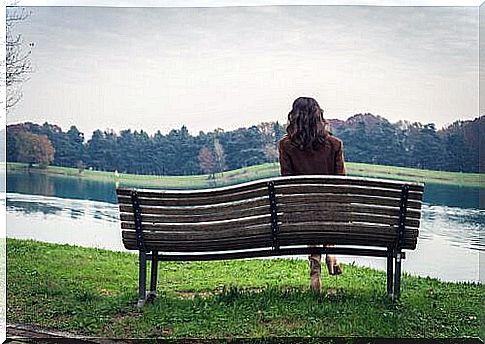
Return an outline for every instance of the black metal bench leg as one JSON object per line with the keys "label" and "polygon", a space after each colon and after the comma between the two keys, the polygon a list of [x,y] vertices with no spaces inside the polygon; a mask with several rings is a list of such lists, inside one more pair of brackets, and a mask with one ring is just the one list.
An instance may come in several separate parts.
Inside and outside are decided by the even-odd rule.
{"label": "black metal bench leg", "polygon": [[394,284],[393,300],[398,300],[400,297],[400,293],[401,273],[401,267],[402,253],[399,249],[396,253],[395,263],[395,267]]}
{"label": "black metal bench leg", "polygon": [[387,256],[387,291],[388,297],[392,299],[393,297],[393,282],[394,276],[393,257],[393,253],[392,249],[388,249]]}
{"label": "black metal bench leg", "polygon": [[152,301],[157,297],[156,288],[157,284],[158,266],[158,254],[157,250],[152,252],[151,267],[150,287],[150,291],[147,297],[147,301]]}
{"label": "black metal bench leg", "polygon": [[147,265],[146,252],[140,251],[139,252],[139,295],[138,300],[137,307],[141,307],[145,304],[146,300],[146,285]]}

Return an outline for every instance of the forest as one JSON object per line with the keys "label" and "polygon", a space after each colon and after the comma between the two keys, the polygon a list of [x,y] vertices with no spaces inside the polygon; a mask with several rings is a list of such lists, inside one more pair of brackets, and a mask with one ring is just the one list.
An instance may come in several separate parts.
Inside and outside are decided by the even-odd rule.
{"label": "forest", "polygon": [[[94,131],[89,139],[73,125],[66,131],[54,124],[25,122],[8,126],[1,134],[6,137],[6,161],[28,163],[43,166],[52,165],[77,168],[81,171],[86,168],[96,170],[149,175],[191,175],[205,173],[210,174],[278,160],[277,143],[285,134],[285,126],[277,122],[266,122],[246,128],[227,131],[217,129],[211,132],[199,132],[197,136],[190,134],[188,128],[184,126],[164,134],[159,131],[151,135],[142,130]],[[437,130],[434,124],[402,121],[392,123],[382,117],[367,113],[354,115],[345,120],[329,120],[332,133],[343,141],[345,161],[409,167],[442,171],[479,172],[481,131],[485,123],[484,117],[463,121],[457,121],[444,128]]]}

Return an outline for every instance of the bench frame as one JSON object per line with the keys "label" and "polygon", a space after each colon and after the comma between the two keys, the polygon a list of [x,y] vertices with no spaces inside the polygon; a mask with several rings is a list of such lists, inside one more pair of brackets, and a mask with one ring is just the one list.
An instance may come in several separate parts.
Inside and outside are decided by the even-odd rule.
{"label": "bench frame", "polygon": [[[136,189],[131,190],[131,203],[133,207],[137,246],[139,253],[139,274],[138,307],[142,307],[146,302],[155,299],[157,295],[156,289],[158,274],[158,261],[195,261],[250,258],[315,254],[327,254],[383,257],[387,257],[387,295],[393,301],[399,299],[401,286],[401,263],[406,254],[402,250],[404,235],[409,188],[409,184],[403,183],[401,187],[398,230],[395,242],[386,248],[324,247],[290,247],[280,248],[278,240],[279,225],[278,227],[277,205],[274,183],[271,179],[267,183],[271,215],[272,245],[271,249],[238,251],[218,253],[178,254],[162,254],[158,251],[147,251],[143,235],[140,203]],[[148,294],[147,292],[147,260],[151,260],[150,282]]]}
{"label": "bench frame", "polygon": [[[267,257],[295,255],[317,254],[353,255],[358,256],[387,257],[387,289],[388,297],[393,301],[398,300],[400,296],[401,274],[401,263],[405,256],[405,252],[395,249],[391,247],[386,250],[360,249],[339,248],[327,247],[315,247],[311,248],[298,248],[280,249],[278,253],[264,251],[256,257]],[[158,276],[158,261],[196,261],[224,259],[240,259],[254,257],[257,255],[243,256],[238,257],[236,253],[232,256],[218,254],[218,255],[207,254],[199,256],[193,256],[189,255],[181,256],[175,255],[165,256],[161,256],[157,250],[150,253],[139,251],[139,285],[137,306],[141,307],[147,302],[153,301],[157,296],[156,288]],[[147,260],[151,261],[149,290],[147,293]]]}

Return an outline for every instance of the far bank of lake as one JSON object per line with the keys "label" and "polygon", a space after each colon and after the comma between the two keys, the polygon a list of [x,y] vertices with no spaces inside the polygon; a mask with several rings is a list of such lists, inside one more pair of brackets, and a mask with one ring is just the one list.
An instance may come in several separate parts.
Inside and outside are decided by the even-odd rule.
{"label": "far bank of lake", "polygon": [[[170,176],[138,175],[113,172],[87,170],[79,171],[79,169],[54,166],[50,166],[44,169],[34,167],[30,169],[26,163],[0,163],[0,168],[9,172],[21,172],[35,174],[43,174],[87,179],[92,180],[116,182],[125,186],[152,187],[183,189],[197,189],[236,184],[262,178],[270,177],[279,175],[279,165],[275,163],[269,163],[247,167],[216,174],[215,180],[210,180],[208,175]],[[484,184],[480,173],[470,173],[424,170],[412,168],[347,162],[346,167],[348,175],[366,177],[401,180],[437,184],[482,188]]]}

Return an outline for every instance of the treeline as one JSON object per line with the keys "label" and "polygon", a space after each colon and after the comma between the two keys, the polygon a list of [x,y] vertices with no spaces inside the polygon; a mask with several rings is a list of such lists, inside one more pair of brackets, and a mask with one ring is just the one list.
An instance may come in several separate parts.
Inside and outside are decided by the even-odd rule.
{"label": "treeline", "polygon": [[[88,140],[75,126],[64,132],[59,126],[47,123],[41,125],[28,122],[7,126],[7,161],[15,161],[71,167],[126,173],[162,175],[187,175],[219,172],[278,160],[276,144],[285,134],[284,126],[277,122],[266,123],[230,131],[219,129],[209,133],[201,132],[193,137],[185,126],[163,134],[159,131],[152,135],[142,131],[123,130],[119,132],[96,130]],[[410,167],[438,170],[469,172],[479,172],[480,131],[485,123],[483,117],[470,121],[457,121],[442,130],[436,130],[434,124],[427,124],[404,122],[391,123],[382,117],[369,114],[356,114],[345,121],[330,120],[332,133],[344,141],[345,157],[347,161]],[[48,159],[43,151],[52,155]]]}

